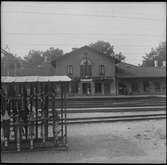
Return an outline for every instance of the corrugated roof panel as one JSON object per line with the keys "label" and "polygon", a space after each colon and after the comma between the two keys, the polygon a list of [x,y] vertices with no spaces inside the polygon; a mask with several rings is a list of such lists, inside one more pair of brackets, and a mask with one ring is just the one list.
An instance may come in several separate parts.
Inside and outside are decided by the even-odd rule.
{"label": "corrugated roof panel", "polygon": [[66,82],[71,81],[71,80],[72,79],[67,76],[50,76],[49,79],[49,81],[55,82],[62,81]]}
{"label": "corrugated roof panel", "polygon": [[25,82],[26,78],[25,76],[18,76],[20,77],[15,77],[15,82]]}
{"label": "corrugated roof panel", "polygon": [[13,77],[7,77],[5,80],[5,82],[9,83],[14,82],[15,82],[15,79],[17,78]]}
{"label": "corrugated roof panel", "polygon": [[39,76],[25,76],[26,78],[25,82],[38,82]]}
{"label": "corrugated roof panel", "polygon": [[1,78],[1,82],[5,83],[18,82],[50,82],[48,81],[53,82],[67,82],[72,81],[70,80],[72,79],[67,76],[25,76],[15,77],[9,76],[11,77],[3,76]]}
{"label": "corrugated roof panel", "polygon": [[49,76],[39,76],[38,79],[39,82],[48,82],[49,80]]}
{"label": "corrugated roof panel", "polygon": [[6,78],[7,77],[3,76],[1,78],[1,82],[5,82]]}

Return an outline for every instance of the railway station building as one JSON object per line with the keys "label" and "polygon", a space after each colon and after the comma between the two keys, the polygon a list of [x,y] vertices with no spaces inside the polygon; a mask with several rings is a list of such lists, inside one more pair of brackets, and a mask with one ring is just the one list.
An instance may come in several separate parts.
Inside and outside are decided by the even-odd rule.
{"label": "railway station building", "polygon": [[92,96],[98,96],[109,95],[113,96],[120,95],[133,95],[166,94],[166,66],[149,67],[145,67],[137,66],[121,62],[117,59],[112,56],[107,56],[98,52],[89,46],[85,46],[80,48],[74,49],[70,52],[64,55],[59,57],[55,60],[51,62],[55,69],[55,75],[58,76],[65,75],[69,76],[72,80],[68,87],[68,91],[69,95],[74,96],[85,96],[83,95]]}

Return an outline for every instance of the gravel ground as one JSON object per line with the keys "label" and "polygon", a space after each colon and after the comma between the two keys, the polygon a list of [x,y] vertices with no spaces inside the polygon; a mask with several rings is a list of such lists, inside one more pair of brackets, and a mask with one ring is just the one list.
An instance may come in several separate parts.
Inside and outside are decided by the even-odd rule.
{"label": "gravel ground", "polygon": [[108,163],[166,163],[166,120],[150,120],[148,121],[126,122],[105,123],[89,124],[68,125],[68,141],[69,147],[68,151],[46,151],[22,153],[2,153],[1,158],[2,162],[30,162],[47,163],[68,162],[85,163],[92,162],[99,163],[97,162]]}

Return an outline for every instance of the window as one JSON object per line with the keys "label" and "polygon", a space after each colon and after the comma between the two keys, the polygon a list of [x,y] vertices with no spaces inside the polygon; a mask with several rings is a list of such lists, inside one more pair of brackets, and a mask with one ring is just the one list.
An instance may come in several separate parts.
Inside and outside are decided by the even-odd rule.
{"label": "window", "polygon": [[147,81],[143,81],[143,84],[144,92],[147,92],[149,89],[149,82]]}
{"label": "window", "polygon": [[161,88],[160,82],[156,82],[158,81],[154,82],[155,87],[155,91],[158,91],[159,92]]}
{"label": "window", "polygon": [[104,75],[105,74],[105,70],[104,65],[100,65],[99,68],[99,73],[100,75]]}
{"label": "window", "polygon": [[73,69],[72,65],[67,65],[67,73],[68,75],[72,75],[73,73]]}
{"label": "window", "polygon": [[133,82],[132,85],[132,92],[138,92],[138,86],[137,82]]}

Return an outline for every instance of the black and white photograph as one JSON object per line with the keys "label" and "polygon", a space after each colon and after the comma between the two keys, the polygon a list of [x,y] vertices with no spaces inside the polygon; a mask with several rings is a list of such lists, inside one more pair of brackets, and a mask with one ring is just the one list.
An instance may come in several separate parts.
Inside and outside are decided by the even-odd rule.
{"label": "black and white photograph", "polygon": [[117,163],[125,164],[130,163],[166,163],[166,5],[166,1],[148,2],[112,2],[60,1],[1,1],[1,86],[0,90],[1,98],[1,163]]}

